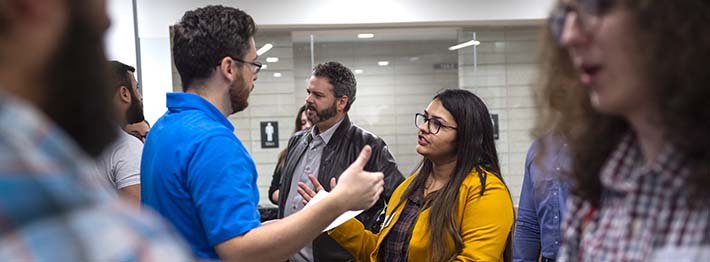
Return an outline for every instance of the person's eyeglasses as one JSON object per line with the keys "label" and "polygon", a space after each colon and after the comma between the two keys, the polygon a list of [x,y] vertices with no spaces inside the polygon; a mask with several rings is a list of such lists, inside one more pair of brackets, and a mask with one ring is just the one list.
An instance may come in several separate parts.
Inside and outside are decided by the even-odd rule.
{"label": "person's eyeglasses", "polygon": [[561,3],[553,10],[548,20],[548,24],[558,44],[562,44],[562,36],[564,32],[564,28],[567,20],[570,14],[574,13],[581,29],[586,33],[590,33],[596,29],[599,23],[599,18],[607,14],[615,5],[617,1],[615,0],[578,0],[570,4]]}
{"label": "person's eyeglasses", "polygon": [[435,118],[428,118],[423,114],[419,113],[415,113],[415,125],[418,129],[422,124],[427,123],[427,129],[428,133],[435,134],[436,134],[440,131],[441,127],[449,128],[452,129],[456,130],[457,128],[443,124],[439,119]]}
{"label": "person's eyeglasses", "polygon": [[[263,64],[259,62],[255,61],[251,61],[251,62],[238,58],[230,56],[229,57],[234,60],[245,64],[249,64],[251,67],[251,69],[255,75],[256,74],[259,73],[259,72],[263,66]],[[220,62],[221,64],[221,61]]]}

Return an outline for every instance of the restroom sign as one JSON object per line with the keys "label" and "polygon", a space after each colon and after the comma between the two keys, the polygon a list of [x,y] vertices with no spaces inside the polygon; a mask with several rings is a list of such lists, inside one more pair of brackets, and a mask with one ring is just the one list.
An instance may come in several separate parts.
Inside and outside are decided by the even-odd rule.
{"label": "restroom sign", "polygon": [[261,139],[261,148],[279,148],[278,125],[278,121],[260,121]]}

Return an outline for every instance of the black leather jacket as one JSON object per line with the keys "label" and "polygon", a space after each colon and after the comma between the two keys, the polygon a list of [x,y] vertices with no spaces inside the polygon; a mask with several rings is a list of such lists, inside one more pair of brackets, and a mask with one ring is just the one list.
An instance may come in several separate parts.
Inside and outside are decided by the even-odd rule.
{"label": "black leather jacket", "polygon": [[[364,224],[366,229],[378,232],[380,227],[377,221],[378,214],[383,208],[396,188],[404,179],[395,162],[394,158],[383,140],[375,135],[351,123],[347,114],[323,150],[317,178],[326,191],[330,191],[330,178],[339,176],[359,156],[360,152],[365,145],[370,145],[373,149],[371,157],[365,167],[365,171],[380,171],[384,173],[384,190],[376,204],[356,217]],[[285,164],[281,171],[281,176],[279,188],[279,217],[282,218],[284,214],[284,204],[287,200],[289,193],[294,171],[308,147],[308,143],[312,140],[310,128],[295,133],[288,142],[288,153],[285,159]],[[314,240],[313,245],[313,255],[315,261],[354,261],[353,257],[325,233]]]}

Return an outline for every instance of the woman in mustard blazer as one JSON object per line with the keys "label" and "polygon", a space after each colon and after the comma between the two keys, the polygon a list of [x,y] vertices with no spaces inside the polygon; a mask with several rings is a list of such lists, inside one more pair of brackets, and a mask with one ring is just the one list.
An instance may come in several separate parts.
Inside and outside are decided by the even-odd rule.
{"label": "woman in mustard blazer", "polygon": [[[474,93],[459,89],[448,89],[436,95],[425,111],[415,115],[415,124],[419,130],[416,151],[424,157],[416,172],[396,188],[387,206],[384,222],[379,233],[375,234],[365,229],[359,221],[352,219],[327,233],[360,261],[509,261],[510,235],[514,219],[513,204],[508,190],[502,179],[493,134],[492,120],[485,105]],[[315,193],[302,183],[299,190],[307,200]],[[323,188],[314,181],[316,189]]]}

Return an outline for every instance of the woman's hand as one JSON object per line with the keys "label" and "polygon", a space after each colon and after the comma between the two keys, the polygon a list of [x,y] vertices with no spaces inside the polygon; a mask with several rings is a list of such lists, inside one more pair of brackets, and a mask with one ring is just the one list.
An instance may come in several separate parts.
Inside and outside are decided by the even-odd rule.
{"label": "woman's hand", "polygon": [[[303,198],[303,204],[305,205],[315,196],[317,192],[323,190],[323,187],[315,177],[311,175],[307,176],[314,186],[315,192],[306,184],[302,182],[298,182],[298,187],[297,191]],[[331,189],[335,188],[337,183],[335,177],[332,177],[330,181]]]}

